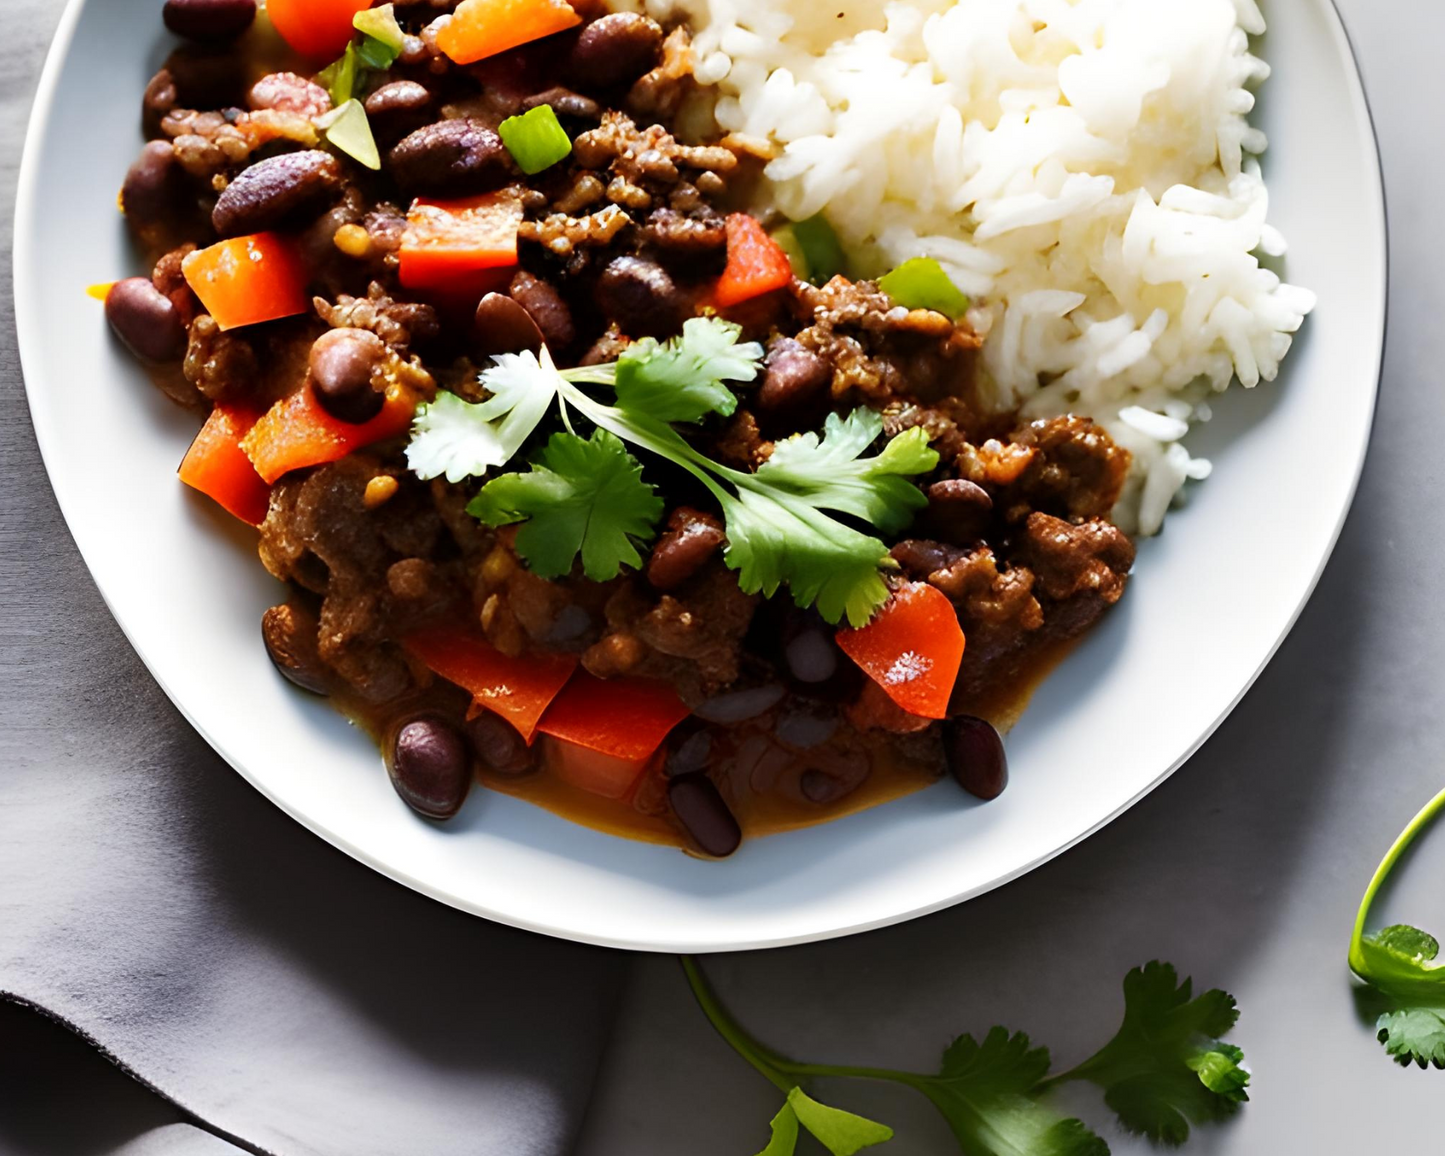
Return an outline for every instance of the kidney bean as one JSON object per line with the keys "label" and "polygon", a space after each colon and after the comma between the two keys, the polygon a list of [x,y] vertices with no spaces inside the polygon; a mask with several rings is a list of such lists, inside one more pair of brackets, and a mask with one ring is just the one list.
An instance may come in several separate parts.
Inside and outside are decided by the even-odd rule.
{"label": "kidney bean", "polygon": [[655,21],[636,13],[619,12],[607,15],[585,26],[575,42],[565,67],[566,74],[584,88],[607,89],[629,85],[656,65],[660,55],[664,31]]}
{"label": "kidney bean", "polygon": [[963,789],[983,800],[991,800],[999,796],[1007,785],[1008,777],[1006,753],[1001,739],[995,728],[985,720],[971,716],[958,716],[944,723],[943,736],[946,761],[950,771]]}
{"label": "kidney bean", "polygon": [[497,293],[487,293],[477,307],[473,326],[471,347],[474,357],[480,359],[507,353],[538,352],[543,346],[543,334],[529,313],[511,297]]}
{"label": "kidney bean", "polygon": [[964,556],[964,551],[937,541],[926,539],[907,539],[893,546],[889,554],[911,578],[925,580],[933,573],[947,568]]}
{"label": "kidney bean", "polygon": [[398,794],[412,809],[429,818],[446,819],[454,815],[464,802],[471,783],[471,761],[466,743],[456,727],[442,717],[429,715],[413,719],[400,727],[394,738],[388,763],[392,783]]}
{"label": "kidney bean", "polygon": [[741,843],[741,829],[714,783],[705,774],[689,773],[669,779],[667,789],[669,802],[676,817],[687,833],[704,853],[715,858],[723,858],[733,853]]}
{"label": "kidney bean", "polygon": [[420,127],[426,120],[432,101],[431,93],[420,83],[409,80],[397,80],[384,85],[370,94],[363,104],[374,133],[379,141],[395,142]]}
{"label": "kidney bean", "polygon": [[927,495],[929,504],[920,519],[920,529],[943,542],[961,546],[970,545],[982,536],[990,521],[993,505],[990,495],[980,486],[970,480],[954,478],[935,482],[927,488]]}
{"label": "kidney bean", "polygon": [[329,695],[329,687],[324,665],[320,659],[317,649],[318,624],[314,616],[292,604],[287,603],[269,608],[262,617],[262,634],[267,653],[279,672],[297,687],[315,694]]}
{"label": "kidney bean", "polygon": [[596,294],[598,305],[608,317],[615,319],[630,336],[669,336],[680,328],[686,308],[686,302],[668,272],[656,262],[632,256],[620,256],[609,263],[598,280]]}
{"label": "kidney bean", "polygon": [[658,590],[673,590],[685,583],[721,548],[726,539],[722,524],[716,517],[689,507],[678,507],[670,517],[667,530],[658,540],[649,559],[646,574],[649,582]]}
{"label": "kidney bean", "polygon": [[753,408],[764,431],[774,437],[793,433],[818,426],[826,414],[830,401],[833,372],[830,363],[789,337],[774,341],[766,359],[764,380],[753,397]]}
{"label": "kidney bean", "polygon": [[577,335],[570,308],[557,290],[550,283],[520,269],[510,283],[508,294],[525,309],[541,331],[547,345],[556,352],[571,346]]}
{"label": "kidney bean", "polygon": [[162,12],[163,20],[167,28],[176,35],[201,42],[223,42],[233,40],[249,29],[255,19],[257,8],[255,0],[166,0]]}
{"label": "kidney bean", "polygon": [[332,104],[328,91],[312,81],[291,71],[267,74],[251,86],[247,99],[248,106],[253,110],[272,110],[292,113],[310,118],[321,116],[331,110]]}
{"label": "kidney bean", "polygon": [[315,341],[310,352],[310,373],[313,390],[322,408],[339,420],[353,424],[361,424],[376,416],[384,405],[384,395],[372,387],[372,371],[385,355],[386,347],[379,337],[367,330],[347,328],[329,330]]}
{"label": "kidney bean", "polygon": [[498,716],[490,712],[485,712],[465,724],[465,730],[473,751],[484,769],[500,776],[519,777],[536,770],[534,750],[528,747],[517,730]]}
{"label": "kidney bean", "polygon": [[220,195],[212,215],[213,226],[222,237],[239,236],[273,229],[318,213],[337,191],[340,184],[340,166],[335,158],[317,149],[283,154],[260,161],[243,170]]}
{"label": "kidney bean", "polygon": [[184,178],[170,141],[148,142],[128,171],[122,188],[121,204],[129,225],[138,229],[156,226],[173,217],[177,213],[184,190]]}
{"label": "kidney bean", "polygon": [[394,178],[407,192],[461,194],[486,192],[501,186],[516,174],[509,154],[495,132],[478,120],[459,118],[427,125],[411,133],[394,146],[388,155],[388,164]]}
{"label": "kidney bean", "polygon": [[219,109],[243,103],[250,78],[242,55],[228,47],[186,44],[170,54],[165,63],[165,68],[173,78],[178,107],[196,109]]}
{"label": "kidney bean", "polygon": [[105,303],[105,315],[116,334],[135,356],[144,361],[158,364],[179,361],[187,350],[187,333],[185,324],[171,299],[157,290],[149,278],[133,277],[115,283],[108,292]]}

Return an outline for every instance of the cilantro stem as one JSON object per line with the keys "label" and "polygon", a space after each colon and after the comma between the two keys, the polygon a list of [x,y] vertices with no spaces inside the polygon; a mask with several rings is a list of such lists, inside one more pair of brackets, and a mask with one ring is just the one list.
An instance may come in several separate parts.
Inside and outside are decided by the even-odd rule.
{"label": "cilantro stem", "polygon": [[1368,966],[1363,956],[1362,945],[1368,914],[1378,891],[1401,857],[1424,828],[1430,824],[1445,807],[1445,790],[1442,790],[1421,809],[1395,841],[1378,866],[1365,892],[1358,910],[1349,950],[1348,960],[1351,970],[1362,978],[1367,978]]}
{"label": "cilantro stem", "polygon": [[681,962],[693,993],[704,1013],[721,1036],[756,1069],[785,1093],[798,1084],[798,1080],[786,1077],[837,1077],[882,1080],[904,1084],[919,1090],[930,1081],[927,1076],[891,1069],[796,1062],[775,1052],[749,1034],[719,1001],[695,959],[690,956],[681,956]]}

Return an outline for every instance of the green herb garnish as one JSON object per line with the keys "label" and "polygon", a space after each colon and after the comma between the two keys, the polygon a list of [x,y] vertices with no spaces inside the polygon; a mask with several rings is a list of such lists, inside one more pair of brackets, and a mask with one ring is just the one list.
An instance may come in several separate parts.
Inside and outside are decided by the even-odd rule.
{"label": "green herb garnish", "polygon": [[524,173],[533,176],[565,158],[572,151],[572,143],[550,105],[542,104],[522,114],[506,118],[498,127],[498,132],[504,144]]}
{"label": "green herb garnish", "polygon": [[352,99],[316,121],[317,128],[323,131],[328,142],[338,150],[348,155],[367,168],[377,171],[381,168],[380,154],[365,111],[360,101]]}
{"label": "green herb garnish", "polygon": [[1349,968],[1370,987],[1383,1006],[1376,1023],[1378,1039],[1399,1063],[1445,1068],[1445,964],[1438,962],[1439,944],[1433,936],[1410,925],[1393,925],[1367,935],[1364,931],[1369,912],[1377,893],[1413,841],[1445,806],[1445,791],[1441,792],[1414,817],[1386,854],[1372,878],[1359,907],[1348,954]]}
{"label": "green herb garnish", "polygon": [[908,260],[881,278],[878,285],[895,303],[909,309],[925,309],[937,311],[955,320],[962,316],[969,306],[969,299],[950,280],[936,259],[920,257]]}
{"label": "green herb garnish", "polygon": [[543,451],[532,461],[530,473],[508,473],[490,482],[468,506],[467,511],[493,527],[523,522],[516,541],[517,552],[538,576],[550,579],[567,575],[580,553],[586,577],[599,583],[617,577],[623,565],[638,567],[642,562],[636,543],[652,539],[665,505],[652,486],[641,480],[642,465],[615,436],[599,428],[588,441],[568,432],[554,434]]}
{"label": "green herb garnish", "polygon": [[[893,1132],[884,1125],[809,1100],[800,1085],[816,1078],[875,1080],[901,1084],[928,1098],[949,1125],[964,1156],[1108,1156],[1109,1146],[1083,1122],[1049,1106],[1047,1092],[1062,1081],[1086,1079],[1105,1088],[1105,1098],[1127,1128],[1173,1144],[1186,1139],[1190,1121],[1215,1120],[1238,1107],[1248,1075],[1238,1068],[1239,1049],[1200,1040],[1234,1022],[1234,1001],[1223,992],[1211,991],[1191,1001],[1189,980],[1178,985],[1173,967],[1155,962],[1131,972],[1125,981],[1126,1017],[1117,1036],[1084,1065],[1049,1080],[1048,1049],[1032,1046],[1026,1035],[995,1026],[979,1041],[970,1035],[960,1036],[945,1050],[938,1073],[925,1074],[882,1068],[794,1062],[753,1038],[720,1002],[693,958],[683,957],[683,967],[698,1003],[720,1035],[787,1098],[771,1125],[772,1139],[759,1156],[794,1156],[800,1124],[837,1156],[888,1141]],[[804,1103],[827,1113],[814,1119]],[[1213,1058],[1229,1053],[1222,1068]]]}
{"label": "green herb garnish", "polygon": [[[912,429],[891,440],[878,455],[864,456],[883,431],[881,418],[869,409],[830,419],[824,431],[777,443],[772,460],[752,474],[708,459],[680,436],[671,424],[733,413],[738,400],[724,383],[749,381],[757,376],[763,351],[757,343],[739,343],[740,327],[716,318],[694,318],[687,323],[681,336],[665,344],[639,342],[616,363],[557,372],[547,354],[503,355],[479,379],[492,396],[475,405],[445,393],[418,411],[407,453],[411,469],[424,479],[444,475],[453,482],[506,465],[555,403],[569,427],[573,411],[622,442],[662,458],[687,471],[712,493],[722,510],[729,540],[724,556],[746,592],[770,595],[786,585],[798,606],[816,606],[827,621],[863,625],[889,597],[882,573],[895,567],[882,540],[835,518],[841,514],[863,519],[890,532],[903,527],[926,499],[905,477],[931,471],[939,461],[923,429]],[[475,506],[479,516],[497,525],[503,512],[538,517],[541,491],[532,491],[529,508],[514,508],[513,483],[505,476],[489,483],[482,494],[501,483],[505,501],[488,499]],[[583,384],[612,386],[616,404],[601,403],[579,387]],[[549,554],[540,565],[553,571],[557,563]]]}

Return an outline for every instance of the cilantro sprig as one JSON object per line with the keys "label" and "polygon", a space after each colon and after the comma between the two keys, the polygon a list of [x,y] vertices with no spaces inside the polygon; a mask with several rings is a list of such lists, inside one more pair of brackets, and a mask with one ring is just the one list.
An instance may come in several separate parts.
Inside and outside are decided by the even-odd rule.
{"label": "cilantro sprig", "polygon": [[[939,460],[922,428],[901,433],[876,454],[866,453],[884,432],[881,417],[868,409],[829,418],[824,430],[777,443],[772,458],[755,473],[732,469],[701,454],[673,427],[735,412],[738,399],[728,383],[747,383],[758,375],[763,347],[739,341],[740,327],[714,317],[688,320],[681,335],[668,343],[637,342],[612,364],[557,371],[547,353],[504,355],[479,375],[488,399],[474,404],[446,392],[418,411],[407,453],[410,467],[422,478],[444,476],[453,483],[507,466],[555,405],[570,436],[573,412],[617,441],[596,443],[618,470],[612,489],[601,488],[585,475],[596,464],[563,450],[573,442],[551,444],[522,484],[511,473],[490,479],[468,509],[492,526],[524,521],[536,526],[518,537],[518,552],[532,569],[549,577],[565,573],[580,553],[587,577],[603,581],[640,562],[636,546],[650,540],[657,520],[637,460],[621,448],[624,443],[670,462],[695,477],[716,499],[725,518],[728,543],[723,556],[746,592],[770,596],[785,585],[799,606],[815,606],[827,621],[863,625],[889,597],[883,574],[895,566],[882,539],[839,519],[841,514],[891,533],[904,527],[927,499],[907,478],[933,470]],[[615,403],[605,405],[581,386],[611,386]],[[555,543],[549,536],[563,524],[570,528]],[[578,525],[598,528],[579,537]]]}
{"label": "cilantro sprig", "polygon": [[1050,1106],[1047,1093],[1061,1082],[1086,1079],[1104,1088],[1106,1101],[1126,1128],[1173,1145],[1187,1139],[1190,1123],[1223,1118],[1247,1098],[1240,1050],[1211,1038],[1233,1026],[1237,1014],[1231,996],[1214,990],[1192,999],[1190,981],[1179,983],[1173,967],[1155,962],[1130,972],[1125,981],[1126,1018],[1117,1035],[1096,1054],[1073,1070],[1049,1079],[1050,1056],[1046,1048],[1034,1046],[1026,1035],[995,1026],[980,1040],[963,1034],[945,1049],[938,1072],[927,1074],[880,1068],[797,1062],[779,1054],[750,1035],[721,1003],[693,958],[683,957],[683,968],[697,1001],[718,1033],[787,1098],[771,1123],[771,1140],[759,1156],[793,1156],[800,1128],[813,1134],[835,1156],[846,1156],[893,1138],[887,1126],[810,1100],[801,1084],[815,1078],[879,1080],[903,1085],[928,1098],[949,1125],[963,1156],[1109,1156],[1108,1144],[1079,1119]]}
{"label": "cilantro sprig", "polygon": [[1433,798],[1412,820],[1390,848],[1371,879],[1358,910],[1348,954],[1349,968],[1369,986],[1382,1008],[1376,1023],[1377,1037],[1397,1063],[1445,1068],[1445,964],[1437,960],[1440,945],[1433,935],[1406,924],[1393,925],[1368,934],[1365,930],[1369,913],[1378,892],[1415,839],[1445,807],[1445,790]]}

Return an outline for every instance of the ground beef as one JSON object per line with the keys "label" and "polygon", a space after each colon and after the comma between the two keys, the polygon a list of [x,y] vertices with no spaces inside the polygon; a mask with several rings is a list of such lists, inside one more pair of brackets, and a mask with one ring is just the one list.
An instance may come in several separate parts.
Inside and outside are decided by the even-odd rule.
{"label": "ground beef", "polygon": [[1012,445],[1035,451],[1002,502],[1010,520],[1019,520],[1035,509],[1074,520],[1106,517],[1117,502],[1129,469],[1131,454],[1115,444],[1103,428],[1088,418],[1071,415],[1037,420],[1014,432],[1010,440]]}

